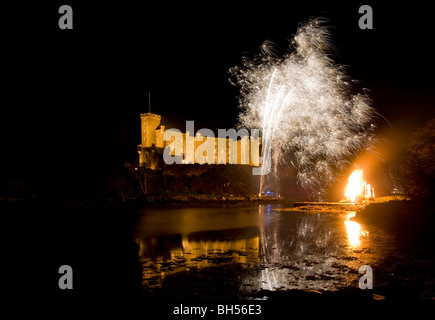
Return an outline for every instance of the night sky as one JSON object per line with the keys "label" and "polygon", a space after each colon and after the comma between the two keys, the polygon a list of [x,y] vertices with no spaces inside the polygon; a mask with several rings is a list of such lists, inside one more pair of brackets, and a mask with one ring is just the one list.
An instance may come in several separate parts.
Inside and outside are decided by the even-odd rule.
{"label": "night sky", "polygon": [[[175,4],[143,2],[139,5],[132,2],[53,2],[46,4],[2,5],[4,68],[5,97],[2,105],[1,130],[2,155],[0,173],[3,179],[33,180],[43,184],[47,190],[86,188],[89,194],[114,170],[137,158],[136,144],[140,143],[140,113],[148,111],[148,92],[151,92],[152,112],[162,115],[166,128],[177,127],[184,131],[185,120],[195,120],[195,130],[206,127],[214,130],[233,127],[237,124],[238,106],[238,89],[229,83],[229,68],[240,65],[244,55],[251,57],[259,53],[262,42],[268,40],[275,42],[284,54],[299,24],[315,16],[328,18],[336,51],[333,57],[337,62],[348,66],[348,72],[352,79],[360,80],[355,90],[368,89],[374,108],[391,123],[393,129],[381,122],[380,133],[395,136],[406,135],[434,116],[433,18],[429,7],[414,1],[401,4],[394,1],[391,5],[360,1],[342,3],[322,2],[247,2],[243,5],[230,2],[205,2],[194,4],[184,1]],[[63,4],[70,4],[74,11],[74,30],[58,29],[58,8]],[[358,8],[364,4],[372,5],[374,15],[374,30],[360,30]]]}

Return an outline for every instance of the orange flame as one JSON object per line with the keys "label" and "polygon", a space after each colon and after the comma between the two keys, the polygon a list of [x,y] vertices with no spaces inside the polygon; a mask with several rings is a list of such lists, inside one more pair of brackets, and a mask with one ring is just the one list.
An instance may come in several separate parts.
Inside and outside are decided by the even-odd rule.
{"label": "orange flame", "polygon": [[363,171],[362,169],[358,169],[354,171],[351,174],[348,179],[348,183],[345,192],[345,196],[349,198],[350,198],[351,202],[355,202],[356,198],[360,195],[362,195],[364,190],[363,187],[364,182],[363,181]]}

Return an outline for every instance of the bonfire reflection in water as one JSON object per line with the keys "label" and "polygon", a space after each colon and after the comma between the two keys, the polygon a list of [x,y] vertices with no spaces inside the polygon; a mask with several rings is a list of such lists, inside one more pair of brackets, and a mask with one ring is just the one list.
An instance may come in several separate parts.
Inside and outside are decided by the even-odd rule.
{"label": "bonfire reflection in water", "polygon": [[[300,289],[323,290],[334,290],[347,285],[355,279],[350,271],[354,268],[353,263],[356,258],[347,256],[355,247],[352,242],[353,235],[348,234],[349,246],[342,246],[338,240],[339,233],[330,214],[320,213],[295,212],[296,222],[293,230],[289,230],[287,235],[279,234],[280,227],[275,232],[271,232],[264,225],[260,227],[260,249],[262,257],[261,282],[256,281],[255,278],[247,279],[255,289],[277,290]],[[278,220],[273,223],[276,229],[281,222]],[[279,219],[283,216],[277,214],[274,218]],[[260,205],[260,215],[264,213]]]}
{"label": "bonfire reflection in water", "polygon": [[358,248],[361,244],[361,242],[360,238],[368,235],[368,231],[362,229],[361,225],[359,223],[349,220],[354,217],[355,217],[355,212],[351,212],[353,213],[349,213],[345,221],[344,221],[350,247],[354,248]]}

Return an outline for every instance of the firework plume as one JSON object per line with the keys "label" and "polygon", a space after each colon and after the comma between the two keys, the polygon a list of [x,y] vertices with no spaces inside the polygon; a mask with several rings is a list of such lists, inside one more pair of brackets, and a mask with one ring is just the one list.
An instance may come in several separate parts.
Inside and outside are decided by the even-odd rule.
{"label": "firework plume", "polygon": [[278,165],[286,158],[297,170],[298,183],[306,189],[316,193],[328,187],[338,172],[347,167],[350,159],[363,149],[369,147],[374,139],[374,110],[370,105],[370,100],[365,93],[352,94],[352,81],[346,74],[344,68],[333,61],[330,55],[332,50],[330,33],[324,21],[320,19],[313,19],[299,28],[291,43],[291,51],[280,58],[270,40],[263,43],[261,53],[252,59],[243,56],[242,66],[230,69],[231,82],[240,87],[239,99],[241,111],[239,118],[241,126],[260,129],[262,134],[263,155],[271,149],[271,157],[263,157],[263,167],[272,166],[272,174],[277,174]]}

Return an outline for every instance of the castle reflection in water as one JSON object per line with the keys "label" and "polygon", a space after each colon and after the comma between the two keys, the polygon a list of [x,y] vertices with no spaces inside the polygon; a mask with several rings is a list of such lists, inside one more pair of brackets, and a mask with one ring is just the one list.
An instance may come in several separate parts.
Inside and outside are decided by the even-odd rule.
{"label": "castle reflection in water", "polygon": [[[360,265],[376,261],[377,254],[367,230],[356,222],[348,220],[355,213],[345,212],[334,214],[298,212],[289,213],[272,211],[270,206],[263,205],[252,209],[233,209],[239,211],[232,216],[231,210],[222,212],[223,208],[213,209],[186,209],[171,213],[165,218],[159,213],[144,216],[136,236],[143,275],[143,285],[148,288],[161,287],[165,280],[175,275],[181,276],[185,273],[195,273],[212,268],[228,269],[228,276],[231,277],[232,267],[236,266],[246,270],[237,282],[242,291],[303,289],[322,290],[335,290],[356,281],[358,275],[357,271]],[[212,210],[209,212],[197,213],[198,210]],[[163,227],[166,223],[172,227]]]}

